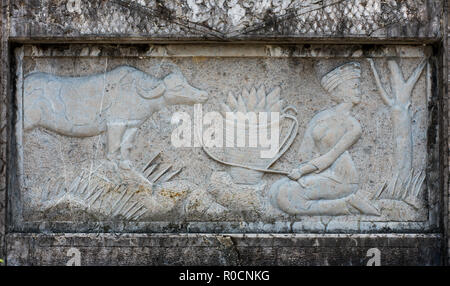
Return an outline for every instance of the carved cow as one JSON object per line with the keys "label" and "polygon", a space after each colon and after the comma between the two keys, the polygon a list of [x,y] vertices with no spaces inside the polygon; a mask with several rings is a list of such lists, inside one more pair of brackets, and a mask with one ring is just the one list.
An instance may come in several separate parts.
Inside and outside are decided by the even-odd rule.
{"label": "carved cow", "polygon": [[207,93],[189,85],[183,75],[176,73],[170,74],[161,80],[135,68],[127,66],[121,66],[105,73],[79,77],[62,77],[40,72],[29,74],[24,80],[23,106],[24,112],[24,131],[30,130],[37,127],[42,127],[66,136],[79,137],[90,137],[106,132],[108,158],[112,159],[114,154],[118,153],[122,168],[129,169],[131,164],[128,158],[138,127],[155,112],[168,105],[201,103],[207,100]]}

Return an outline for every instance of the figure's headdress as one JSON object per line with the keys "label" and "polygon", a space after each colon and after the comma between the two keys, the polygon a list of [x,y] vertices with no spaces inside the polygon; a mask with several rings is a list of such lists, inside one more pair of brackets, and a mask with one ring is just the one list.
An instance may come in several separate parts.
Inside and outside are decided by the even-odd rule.
{"label": "figure's headdress", "polygon": [[338,67],[328,73],[322,77],[321,83],[324,89],[330,92],[335,88],[341,83],[347,80],[356,78],[360,78],[361,74],[361,70],[360,63],[356,62],[349,62]]}

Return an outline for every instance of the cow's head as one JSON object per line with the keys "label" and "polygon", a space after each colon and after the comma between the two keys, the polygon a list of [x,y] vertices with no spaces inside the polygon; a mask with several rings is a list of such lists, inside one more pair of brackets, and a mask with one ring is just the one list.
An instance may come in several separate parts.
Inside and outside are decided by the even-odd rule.
{"label": "cow's head", "polygon": [[200,90],[189,85],[183,75],[176,73],[171,73],[162,80],[155,84],[155,81],[148,79],[148,75],[142,74],[146,77],[137,81],[135,86],[139,95],[144,98],[151,99],[163,96],[168,105],[182,104],[193,105],[193,104],[205,102],[208,98],[207,92]]}
{"label": "cow's head", "polygon": [[203,91],[191,86],[181,74],[173,73],[164,78],[163,81],[165,88],[164,98],[168,104],[185,104],[190,105],[198,103],[203,103],[208,99],[208,95],[206,91]]}

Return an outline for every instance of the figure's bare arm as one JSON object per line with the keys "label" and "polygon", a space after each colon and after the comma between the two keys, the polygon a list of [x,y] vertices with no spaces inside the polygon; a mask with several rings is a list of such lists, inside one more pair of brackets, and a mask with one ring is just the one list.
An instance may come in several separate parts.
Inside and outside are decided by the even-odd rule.
{"label": "figure's bare arm", "polygon": [[319,157],[309,161],[309,165],[310,164],[316,167],[315,172],[321,172],[329,167],[347,150],[355,143],[358,141],[362,134],[362,129],[358,121],[353,118],[349,118],[347,122],[347,131],[333,147],[326,153]]}
{"label": "figure's bare arm", "polygon": [[[293,170],[288,176],[290,178],[296,180],[305,175],[314,172],[321,172],[329,167],[347,150],[355,143],[358,141],[362,134],[362,130],[361,126],[357,120],[351,117],[346,120],[345,124],[346,131],[336,144],[326,153],[318,157],[307,162],[303,163],[297,168]],[[313,136],[308,136],[308,132],[307,132],[304,139],[303,146],[307,146],[309,138]]]}
{"label": "figure's bare arm", "polygon": [[299,167],[292,170],[288,175],[289,178],[293,180],[297,180],[301,178],[302,176],[313,172],[317,170],[317,168],[313,165],[309,163],[304,163],[299,166]]}
{"label": "figure's bare arm", "polygon": [[299,149],[300,161],[304,161],[312,159],[314,155],[315,151],[315,145],[314,140],[312,134],[312,128],[308,128],[306,131]]}
{"label": "figure's bare arm", "polygon": [[310,123],[310,125],[305,132],[301,145],[299,149],[300,159],[300,164],[289,173],[288,177],[293,180],[297,180],[305,174],[312,173],[315,169],[315,167],[309,164],[301,163],[303,162],[312,159],[315,152],[315,145],[314,140],[312,134],[312,126],[315,124]]}

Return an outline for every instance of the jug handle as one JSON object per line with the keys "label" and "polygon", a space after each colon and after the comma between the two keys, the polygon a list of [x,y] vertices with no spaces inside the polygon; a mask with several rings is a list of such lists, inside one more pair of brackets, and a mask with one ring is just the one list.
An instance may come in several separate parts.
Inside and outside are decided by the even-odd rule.
{"label": "jug handle", "polygon": [[287,106],[282,110],[283,114],[282,113],[281,119],[286,118],[290,119],[294,122],[291,126],[287,136],[284,139],[279,149],[278,154],[266,167],[268,169],[287,151],[292,144],[297,134],[298,130],[298,121],[296,117],[287,113],[285,113],[289,110],[293,110],[297,114],[297,110],[292,106]]}

